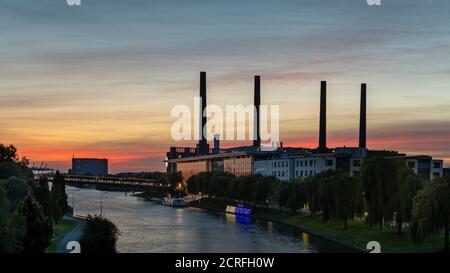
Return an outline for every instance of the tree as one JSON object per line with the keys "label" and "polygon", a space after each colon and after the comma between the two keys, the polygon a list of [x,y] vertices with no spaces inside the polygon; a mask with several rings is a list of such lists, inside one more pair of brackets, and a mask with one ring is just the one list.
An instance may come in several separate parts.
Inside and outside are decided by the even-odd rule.
{"label": "tree", "polygon": [[254,186],[253,187],[254,181],[251,176],[241,176],[243,177],[238,177],[239,183],[238,188],[239,186],[239,200],[241,200],[248,203],[251,201],[252,201]]}
{"label": "tree", "polygon": [[179,172],[171,172],[167,173],[167,179],[172,189],[176,189],[178,184],[183,182],[183,179],[182,172],[178,171]]}
{"label": "tree", "polygon": [[1,186],[0,189],[0,253],[4,253],[9,251],[10,247],[9,221],[9,211],[8,202],[6,194],[6,192]]}
{"label": "tree", "polygon": [[55,223],[58,223],[63,216],[69,208],[67,199],[68,199],[65,189],[64,176],[57,171],[54,177],[52,182],[51,195],[51,202],[52,211],[51,213],[53,217]]}
{"label": "tree", "polygon": [[7,197],[9,204],[9,208],[12,213],[17,207],[20,202],[23,201],[28,194],[31,190],[31,188],[26,181],[25,181],[21,179],[14,177],[9,177],[6,181],[4,180],[0,180],[0,185],[5,189]]}
{"label": "tree", "polygon": [[326,223],[330,218],[335,216],[335,211],[337,200],[336,202],[335,187],[335,180],[336,176],[335,171],[329,170],[316,175],[316,180],[315,180],[318,185],[318,192],[320,208],[322,211],[322,218]]}
{"label": "tree", "polygon": [[304,208],[305,204],[307,204],[308,201],[306,197],[305,190],[305,185],[303,181],[299,180],[295,180],[288,183],[284,183],[284,193],[282,193],[286,196],[282,198],[287,198],[285,206],[294,211]]}
{"label": "tree", "polygon": [[425,184],[424,188],[417,193],[413,200],[412,219],[410,227],[411,235],[413,241],[419,243],[428,236],[438,234],[444,229],[444,251],[449,252],[449,238],[450,216],[450,177],[445,178],[437,178],[429,183]]}
{"label": "tree", "polygon": [[307,200],[308,206],[311,212],[317,212],[321,210],[320,201],[318,178],[316,174],[315,176],[310,176],[304,180],[303,184],[305,195],[307,196]]}
{"label": "tree", "polygon": [[395,188],[393,196],[391,213],[396,213],[397,231],[398,234],[401,234],[403,222],[408,222],[411,220],[412,214],[413,199],[416,195],[419,190],[423,188],[423,178],[415,174],[413,170],[408,167],[404,161],[399,166],[397,178],[395,182]]}
{"label": "tree", "polygon": [[275,198],[276,186],[276,178],[272,176],[268,176],[256,175],[257,176],[253,176],[254,181],[254,186],[255,188],[253,194],[253,201],[257,204],[262,204],[266,205],[269,203],[273,202]]}
{"label": "tree", "polygon": [[22,251],[25,253],[44,253],[45,249],[49,246],[50,242],[53,232],[53,227],[51,221],[45,217],[41,206],[37,203],[35,199],[30,192],[22,203],[19,206],[16,212],[17,215],[23,217],[25,224],[25,235],[21,238],[20,243],[22,247]]}
{"label": "tree", "polygon": [[288,207],[287,205],[291,194],[292,184],[296,182],[290,182],[292,183],[281,183],[279,184],[278,197],[278,203],[280,207]]}
{"label": "tree", "polygon": [[2,144],[0,144],[0,162],[17,162],[19,159],[17,153],[17,149],[12,145],[6,146]]}
{"label": "tree", "polygon": [[2,144],[0,144],[0,163],[7,162],[15,163],[23,167],[27,167],[30,162],[26,157],[19,158],[16,147],[12,145],[6,146]]}
{"label": "tree", "polygon": [[87,224],[82,238],[80,241],[81,249],[82,253],[116,253],[116,244],[117,240],[120,235],[120,231],[115,224],[107,219],[97,215],[94,216],[88,215]]}
{"label": "tree", "polygon": [[37,187],[34,191],[34,195],[37,201],[41,206],[43,210],[45,216],[49,219],[53,219],[52,216],[52,206],[50,192],[47,178],[41,178]]}
{"label": "tree", "polygon": [[360,211],[362,199],[362,186],[360,178],[349,177],[346,173],[342,172],[338,172],[334,177],[334,185],[333,189],[335,196],[334,201],[335,199],[335,217],[344,220],[344,229],[348,229],[348,219],[352,217]]}
{"label": "tree", "polygon": [[369,227],[375,224],[379,224],[382,230],[383,218],[385,217],[392,218],[392,201],[394,198],[393,194],[395,193],[395,182],[397,178],[397,171],[400,161],[395,159],[375,158],[366,159],[362,167],[362,173],[361,171],[365,197],[367,201],[369,214]]}

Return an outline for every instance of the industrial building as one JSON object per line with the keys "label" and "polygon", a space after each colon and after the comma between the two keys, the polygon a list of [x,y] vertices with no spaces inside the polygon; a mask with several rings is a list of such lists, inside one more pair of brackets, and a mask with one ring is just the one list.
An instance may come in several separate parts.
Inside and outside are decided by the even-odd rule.
{"label": "industrial building", "polygon": [[[229,172],[239,176],[258,174],[269,176],[273,176],[282,181],[287,181],[294,178],[311,176],[326,170],[343,170],[351,176],[358,175],[364,160],[369,154],[381,154],[388,158],[393,158],[406,160],[409,167],[417,173],[422,174],[430,179],[443,176],[443,161],[433,159],[429,156],[422,155],[416,156],[407,156],[396,152],[367,150],[366,142],[367,84],[361,83],[359,143],[359,147],[339,147],[331,148],[327,147],[326,122],[326,109],[327,81],[321,81],[320,89],[319,146],[314,148],[283,147],[281,142],[274,151],[266,151],[261,149],[259,108],[261,103],[261,91],[260,76],[255,76],[254,89],[255,122],[256,138],[251,146],[245,146],[221,149],[219,139],[214,139],[214,148],[210,148],[202,131],[197,147],[171,147],[166,156],[167,172],[182,171],[184,182],[193,175],[207,171]],[[206,95],[206,72],[200,72],[200,95],[202,103],[201,116],[201,129],[206,125],[206,118],[203,114],[207,104]]]}
{"label": "industrial building", "polygon": [[70,170],[70,174],[75,175],[101,176],[108,176],[108,159],[90,158],[72,158],[72,169]]}

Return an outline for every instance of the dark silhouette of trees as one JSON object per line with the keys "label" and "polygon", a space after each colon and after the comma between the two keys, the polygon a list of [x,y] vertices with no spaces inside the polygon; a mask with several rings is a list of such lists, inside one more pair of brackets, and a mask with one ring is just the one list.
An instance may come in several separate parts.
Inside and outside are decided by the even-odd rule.
{"label": "dark silhouette of trees", "polygon": [[22,218],[20,222],[22,223],[24,232],[17,238],[17,242],[21,247],[22,252],[27,253],[44,253],[45,249],[49,246],[53,232],[53,228],[51,220],[47,219],[44,215],[42,208],[36,201],[32,194],[30,192],[22,203],[21,202],[15,213],[15,217]]}
{"label": "dark silhouette of trees", "polygon": [[[404,222],[410,222],[412,215],[413,198],[414,198],[419,190],[422,189],[424,181],[422,177],[415,174],[414,171],[407,167],[405,162],[401,161],[398,167],[397,172],[394,191],[392,195],[391,206],[390,212],[388,216],[393,216],[391,215],[396,214],[397,231],[398,235],[402,233],[402,226]],[[390,220],[392,220],[392,217],[386,217]]]}
{"label": "dark silhouette of trees", "polygon": [[22,179],[28,179],[32,177],[32,171],[28,168],[29,160],[24,157],[20,159],[17,153],[17,149],[12,145],[6,146],[0,143],[0,179],[6,179],[12,176],[15,176]]}
{"label": "dark silhouette of trees", "polygon": [[384,222],[390,222],[394,220],[394,214],[397,225],[397,233],[401,234],[403,223],[411,220],[412,201],[417,192],[422,188],[423,178],[414,173],[407,165],[405,161],[396,159],[374,158],[372,159],[367,159],[362,168],[362,177],[364,186],[365,196],[368,205],[369,215],[369,226],[379,224],[381,229]]}
{"label": "dark silhouette of trees", "polygon": [[51,214],[55,223],[58,223],[63,216],[67,211],[69,207],[67,199],[68,199],[65,189],[64,176],[57,171],[54,177],[52,182],[51,195],[51,207],[52,209]]}
{"label": "dark silhouette of trees", "polygon": [[169,183],[170,184],[172,189],[176,189],[177,188],[177,184],[182,183],[183,179],[182,173],[180,172],[171,172],[167,174],[167,179]]}
{"label": "dark silhouette of trees", "polygon": [[116,243],[120,234],[119,230],[114,223],[103,217],[97,215],[93,216],[89,215],[87,221],[88,221],[82,238],[80,241],[81,249],[82,253],[116,253]]}
{"label": "dark silhouette of trees", "polygon": [[36,200],[41,206],[43,210],[45,217],[53,221],[52,212],[52,207],[51,196],[48,183],[48,179],[46,178],[41,178],[39,182],[39,184],[34,190],[34,195],[36,199]]}
{"label": "dark silhouette of trees", "polygon": [[367,201],[369,217],[368,220],[369,226],[379,224],[381,230],[382,229],[384,217],[391,218],[393,194],[395,193],[395,184],[397,177],[397,170],[399,166],[399,160],[379,158],[366,159],[366,160],[362,167],[362,178],[364,187],[365,197]]}
{"label": "dark silhouette of trees", "polygon": [[16,209],[19,203],[25,199],[25,198],[31,190],[31,188],[26,181],[23,180],[13,176],[11,177],[10,177],[5,180],[0,180],[0,185],[5,189],[8,202],[9,210],[12,212]]}
{"label": "dark silhouette of trees", "polygon": [[449,176],[444,178],[435,178],[431,183],[426,183],[423,189],[419,191],[413,200],[412,217],[410,228],[412,241],[419,243],[429,236],[438,234],[444,230],[444,251],[449,252],[449,239],[450,217],[450,180]]}
{"label": "dark silhouette of trees", "polygon": [[10,252],[9,251],[10,244],[9,225],[9,211],[8,200],[6,195],[6,191],[1,186],[0,189],[0,253]]}
{"label": "dark silhouette of trees", "polygon": [[354,215],[362,213],[362,204],[363,200],[362,191],[362,185],[361,180],[357,177],[349,177],[346,173],[342,172],[338,172],[333,176],[332,176],[334,180],[332,189],[334,196],[334,210],[330,210],[333,212],[331,217],[340,219],[344,221],[344,229],[348,229],[348,219],[351,219]]}

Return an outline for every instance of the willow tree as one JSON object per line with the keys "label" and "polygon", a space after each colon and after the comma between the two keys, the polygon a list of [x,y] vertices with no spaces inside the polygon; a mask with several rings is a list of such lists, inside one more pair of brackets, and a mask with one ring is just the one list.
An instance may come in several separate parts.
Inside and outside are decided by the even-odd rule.
{"label": "willow tree", "polygon": [[393,195],[395,192],[395,182],[397,178],[397,173],[399,161],[397,160],[381,158],[374,158],[366,160],[362,168],[362,178],[364,189],[365,197],[367,201],[369,216],[368,220],[370,226],[378,224],[382,230],[383,218],[387,217],[391,217],[392,213],[392,202],[394,199]]}
{"label": "willow tree", "polygon": [[335,175],[334,191],[335,197],[335,213],[334,217],[338,218],[344,221],[344,229],[348,229],[348,219],[353,217],[356,213],[361,213],[362,203],[363,202],[362,195],[362,184],[360,178],[350,177],[345,173],[342,172]]}
{"label": "willow tree", "polygon": [[440,178],[435,179],[431,182],[426,184],[424,188],[418,192],[416,196],[413,200],[412,219],[410,228],[412,240],[419,243],[429,236],[439,234],[444,230],[444,249],[447,253],[449,250],[449,238],[450,216],[450,177]]}
{"label": "willow tree", "polygon": [[400,161],[401,163],[398,171],[397,178],[395,182],[395,187],[393,195],[393,199],[391,203],[391,216],[394,212],[397,214],[396,218],[397,226],[397,233],[401,234],[402,230],[402,226],[403,222],[410,222],[412,215],[413,198],[415,197],[417,193],[423,186],[423,181],[422,177],[414,173],[414,171],[408,167],[407,167],[405,162]]}

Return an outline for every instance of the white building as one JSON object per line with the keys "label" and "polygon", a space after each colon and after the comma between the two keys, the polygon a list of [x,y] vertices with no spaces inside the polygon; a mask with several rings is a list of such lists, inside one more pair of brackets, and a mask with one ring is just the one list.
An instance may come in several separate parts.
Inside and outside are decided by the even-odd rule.
{"label": "white building", "polygon": [[288,180],[300,177],[306,178],[327,170],[335,170],[338,168],[342,169],[348,172],[350,176],[358,174],[362,163],[362,159],[366,157],[366,149],[342,147],[344,148],[336,148],[335,152],[322,154],[304,153],[296,155],[290,155],[278,158],[274,158],[267,160],[254,160],[254,173],[269,176],[274,176],[283,181],[288,181]]}

